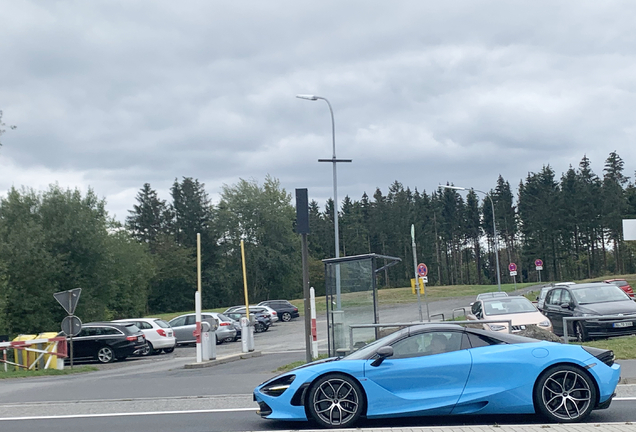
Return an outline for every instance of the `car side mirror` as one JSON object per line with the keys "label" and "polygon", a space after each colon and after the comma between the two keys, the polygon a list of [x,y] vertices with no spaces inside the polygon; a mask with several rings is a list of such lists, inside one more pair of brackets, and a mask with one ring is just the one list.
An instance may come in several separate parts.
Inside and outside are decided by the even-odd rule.
{"label": "car side mirror", "polygon": [[379,348],[377,352],[378,358],[375,359],[370,365],[376,367],[381,365],[384,360],[388,357],[389,357],[393,356],[394,352],[393,347],[391,346],[384,346],[380,348]]}
{"label": "car side mirror", "polygon": [[561,308],[566,309],[570,309],[571,305],[571,303],[562,303],[561,306]]}

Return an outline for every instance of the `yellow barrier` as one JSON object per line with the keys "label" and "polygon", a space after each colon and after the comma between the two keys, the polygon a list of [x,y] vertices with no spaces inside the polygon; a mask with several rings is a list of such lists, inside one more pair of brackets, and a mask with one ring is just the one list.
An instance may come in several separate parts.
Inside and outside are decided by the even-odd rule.
{"label": "yellow barrier", "polygon": [[[41,358],[36,367],[38,369],[43,369],[49,360],[52,354],[46,354]],[[51,339],[56,337],[58,333],[54,332],[45,332],[37,335],[36,339]],[[49,342],[46,346],[39,348],[49,352],[53,352],[56,344],[55,342]],[[53,361],[57,360],[55,355],[52,360]],[[39,355],[37,352],[33,354]]]}
{"label": "yellow barrier", "polygon": [[[420,292],[422,295],[425,291],[425,286],[422,278],[417,278],[419,279],[419,284]],[[416,294],[415,283],[415,279],[413,278],[411,278],[411,282],[412,294]]]}
{"label": "yellow barrier", "polygon": [[[14,349],[14,362],[26,368],[28,368],[30,364],[29,360],[31,356],[36,353],[31,353],[21,349]],[[28,341],[36,339],[36,335],[20,335],[13,339],[13,342],[22,341]],[[32,360],[36,360],[34,355]],[[20,369],[17,366],[16,369]]]}

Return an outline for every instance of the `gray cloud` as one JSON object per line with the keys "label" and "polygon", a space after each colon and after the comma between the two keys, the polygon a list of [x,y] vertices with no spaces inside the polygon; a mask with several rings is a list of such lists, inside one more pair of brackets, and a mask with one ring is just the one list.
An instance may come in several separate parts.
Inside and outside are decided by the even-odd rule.
{"label": "gray cloud", "polygon": [[631,116],[636,105],[635,6],[630,2],[540,2],[468,1],[443,4],[416,1],[386,2],[323,2],[308,5],[294,1],[244,2],[95,1],[17,2],[0,0],[0,61],[0,104],[5,122],[18,125],[18,129],[5,133],[0,151],[0,193],[12,185],[42,188],[55,181],[66,187],[90,187],[108,200],[110,213],[124,218],[143,182],[150,182],[166,200],[173,180],[186,175],[200,179],[215,200],[223,184],[233,184],[240,178],[262,180],[268,174],[280,179],[287,191],[308,186],[310,197],[322,203],[332,195],[331,164],[318,164],[317,159],[331,157],[331,122],[326,104],[295,99],[297,93],[314,93],[329,98],[335,111],[337,155],[355,162],[338,166],[339,196],[357,199],[379,187],[385,192],[394,180],[427,193],[445,181],[486,190],[493,188],[499,173],[514,186],[530,172],[550,163],[558,175],[587,154],[598,175],[609,152],[616,149],[625,162],[627,176],[636,170],[635,130]]}

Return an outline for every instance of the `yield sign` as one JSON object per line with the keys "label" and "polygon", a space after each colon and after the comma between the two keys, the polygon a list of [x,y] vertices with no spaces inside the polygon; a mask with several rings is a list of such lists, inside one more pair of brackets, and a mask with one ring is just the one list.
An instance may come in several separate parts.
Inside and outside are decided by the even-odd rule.
{"label": "yield sign", "polygon": [[81,292],[81,288],[77,288],[71,290],[59,292],[53,294],[55,298],[61,305],[66,311],[69,315],[73,315],[76,307],[78,303]]}

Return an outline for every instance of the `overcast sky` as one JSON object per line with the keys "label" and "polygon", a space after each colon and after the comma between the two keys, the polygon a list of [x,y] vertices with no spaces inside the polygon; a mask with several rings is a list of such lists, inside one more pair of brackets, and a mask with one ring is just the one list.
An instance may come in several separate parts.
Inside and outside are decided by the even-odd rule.
{"label": "overcast sky", "polygon": [[316,162],[332,156],[331,120],[326,102],[296,99],[295,94],[314,94],[327,98],[334,109],[337,157],[353,159],[353,163],[338,165],[338,196],[357,200],[379,187],[385,194],[393,180],[428,193],[445,182],[489,191],[501,174],[516,191],[519,180],[549,164],[559,176],[587,154],[597,175],[602,175],[605,158],[615,149],[625,162],[625,174],[633,179],[636,166],[636,3],[631,1],[448,1],[186,1],[0,1],[0,106],[5,124],[18,126],[0,137],[0,194],[4,196],[11,186],[46,190],[51,183],[84,191],[89,187],[106,200],[110,215],[122,221],[135,203],[136,192],[147,182],[167,201],[174,178],[193,177],[204,183],[212,199],[217,202],[223,184],[233,185],[241,178],[262,183],[268,173],[290,193],[304,187],[321,205],[333,195],[332,164]]}

